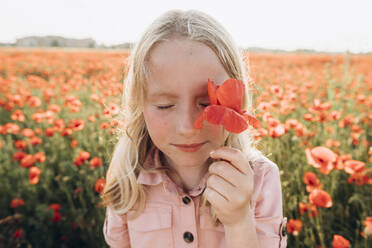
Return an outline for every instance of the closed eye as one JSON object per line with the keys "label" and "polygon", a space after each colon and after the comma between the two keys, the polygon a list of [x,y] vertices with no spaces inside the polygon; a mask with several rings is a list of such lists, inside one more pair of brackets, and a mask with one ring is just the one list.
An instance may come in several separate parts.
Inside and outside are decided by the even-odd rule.
{"label": "closed eye", "polygon": [[167,109],[173,106],[174,105],[171,105],[167,106],[157,106],[158,109]]}
{"label": "closed eye", "polygon": [[[159,109],[168,109],[172,107],[173,106],[175,105],[168,105],[166,106],[155,106]],[[205,104],[199,104],[202,105],[204,107],[210,106],[209,105],[209,103]]]}

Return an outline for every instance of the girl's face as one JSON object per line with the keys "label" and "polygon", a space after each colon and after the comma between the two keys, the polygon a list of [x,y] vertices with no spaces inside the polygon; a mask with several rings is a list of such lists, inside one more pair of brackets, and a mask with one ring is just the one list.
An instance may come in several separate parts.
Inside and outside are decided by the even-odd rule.
{"label": "girl's face", "polygon": [[[222,126],[211,124],[205,121],[202,129],[195,129],[193,125],[195,121],[209,102],[207,87],[207,78],[210,78],[218,86],[229,77],[213,50],[201,43],[184,39],[173,39],[173,40],[162,42],[156,45],[151,52],[149,60],[149,77],[144,112],[144,118],[148,132],[155,146],[163,153],[168,164],[174,168],[185,167],[206,166],[210,151],[216,149],[222,145]],[[204,143],[198,151],[188,152],[182,150],[174,145],[181,144],[193,144],[196,143]],[[228,134],[225,129],[224,141]]]}

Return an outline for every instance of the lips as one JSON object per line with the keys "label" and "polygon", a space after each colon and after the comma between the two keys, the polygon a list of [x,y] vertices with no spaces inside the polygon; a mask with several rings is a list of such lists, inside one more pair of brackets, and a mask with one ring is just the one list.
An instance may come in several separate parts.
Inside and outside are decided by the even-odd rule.
{"label": "lips", "polygon": [[175,146],[184,152],[195,152],[199,150],[206,142],[202,143],[198,143],[188,144],[174,144],[174,146]]}
{"label": "lips", "polygon": [[174,144],[175,146],[187,148],[194,148],[199,146],[205,143],[204,141],[204,143],[200,143],[186,144]]}

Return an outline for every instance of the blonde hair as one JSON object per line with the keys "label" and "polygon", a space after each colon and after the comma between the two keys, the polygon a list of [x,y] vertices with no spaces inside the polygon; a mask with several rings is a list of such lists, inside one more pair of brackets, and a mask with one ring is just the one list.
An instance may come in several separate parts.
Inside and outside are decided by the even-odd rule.
{"label": "blonde hair", "polygon": [[[149,26],[131,52],[128,62],[128,73],[124,81],[124,88],[122,98],[122,109],[124,130],[119,130],[118,140],[106,175],[106,183],[102,196],[105,206],[109,206],[119,215],[124,214],[138,205],[134,217],[128,216],[128,220],[135,218],[144,210],[146,199],[146,189],[144,185],[137,183],[136,179],[141,169],[153,173],[157,173],[161,170],[169,170],[165,167],[150,170],[143,167],[144,161],[153,144],[146,129],[143,113],[146,93],[146,84],[149,73],[148,62],[150,51],[158,43],[169,40],[173,37],[179,37],[194,41],[202,42],[214,51],[229,76],[241,80],[246,85],[242,108],[250,112],[252,108],[252,93],[248,86],[249,80],[249,66],[245,67],[239,50],[226,30],[215,20],[205,13],[195,10],[184,11],[180,10],[170,10],[159,17]],[[227,138],[225,145],[239,149],[246,154],[250,162],[257,159],[263,154],[255,148],[257,142],[252,136],[252,128],[251,127],[239,134],[231,133]],[[215,225],[219,221],[212,207],[211,215]],[[203,193],[201,200],[201,205],[210,206]]]}

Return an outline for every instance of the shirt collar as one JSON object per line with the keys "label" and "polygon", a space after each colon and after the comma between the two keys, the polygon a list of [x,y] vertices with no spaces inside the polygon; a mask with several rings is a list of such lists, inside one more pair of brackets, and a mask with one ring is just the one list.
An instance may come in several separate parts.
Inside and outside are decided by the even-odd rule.
{"label": "shirt collar", "polygon": [[[147,185],[157,185],[162,183],[165,190],[172,193],[181,194],[181,195],[186,193],[194,197],[198,196],[204,191],[209,174],[209,172],[206,173],[200,181],[200,183],[195,187],[187,192],[186,192],[179,186],[172,181],[166,173],[165,171],[161,171],[158,173],[150,173],[142,169],[141,169],[137,178],[137,183]],[[154,146],[149,152],[145,159],[143,167],[148,168],[159,168],[163,166],[160,160],[160,150]]]}

